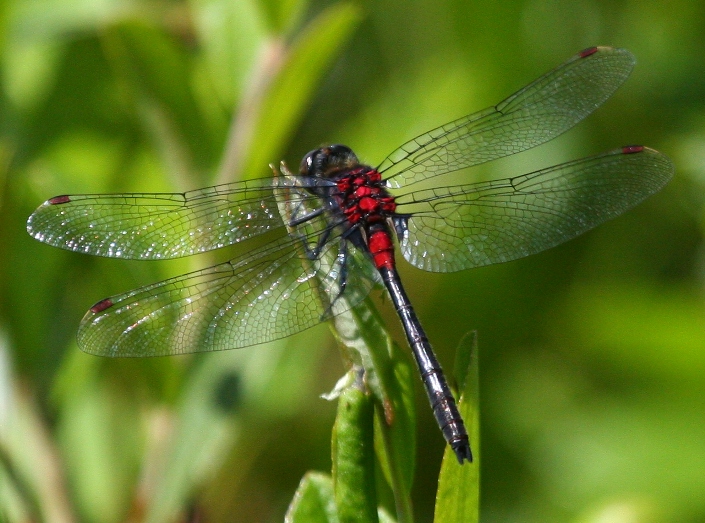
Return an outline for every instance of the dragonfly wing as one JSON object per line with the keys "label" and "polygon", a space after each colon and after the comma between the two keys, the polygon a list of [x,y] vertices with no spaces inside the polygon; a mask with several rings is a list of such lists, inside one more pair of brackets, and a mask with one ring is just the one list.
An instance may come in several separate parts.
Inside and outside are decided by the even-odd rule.
{"label": "dragonfly wing", "polygon": [[[236,243],[282,226],[272,188],[287,185],[290,189],[302,179],[277,177],[235,183],[175,194],[132,194],[60,196],[48,200],[29,217],[27,227],[29,234],[42,242],[65,249],[100,256],[131,259],[169,259],[207,251]],[[309,193],[297,189],[290,191],[294,199],[314,198]]]}
{"label": "dragonfly wing", "polygon": [[[340,286],[341,259],[337,254],[339,238],[325,244],[319,260],[309,260],[302,252],[302,241],[315,242],[315,238],[305,239],[284,236],[247,255],[213,267],[174,278],[101,301],[91,308],[82,320],[78,334],[79,347],[87,353],[113,357],[158,356],[239,348],[285,337],[306,329],[356,304],[369,292],[372,283],[353,273],[343,293]],[[353,259],[360,259],[360,252],[351,252]],[[332,264],[323,264],[322,259],[333,260]]]}
{"label": "dragonfly wing", "polygon": [[421,180],[517,153],[549,141],[572,127],[599,107],[626,79],[636,63],[633,55],[626,50],[606,47],[600,47],[585,50],[514,94],[496,106],[462,118],[426,133],[404,144],[388,156],[378,168],[392,188],[407,186]]}
{"label": "dragonfly wing", "polygon": [[624,212],[659,190],[673,177],[674,166],[666,156],[652,149],[632,146],[552,167],[514,178],[453,187],[445,187],[416,192],[397,198],[399,213],[410,213],[400,240],[401,251],[408,262],[421,269],[434,272],[450,272],[512,260],[537,253],[571,239]]}

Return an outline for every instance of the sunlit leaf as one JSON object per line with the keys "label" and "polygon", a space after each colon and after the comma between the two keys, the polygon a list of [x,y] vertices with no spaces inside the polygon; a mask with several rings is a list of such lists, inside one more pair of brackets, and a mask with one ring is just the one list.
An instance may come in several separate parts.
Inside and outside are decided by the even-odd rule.
{"label": "sunlit leaf", "polygon": [[[273,48],[270,52],[283,54],[273,64],[280,60],[281,64],[279,69],[274,71],[274,77],[263,96],[259,113],[256,122],[251,131],[243,131],[249,134],[245,157],[240,165],[233,165],[232,169],[237,168],[245,177],[256,177],[266,174],[267,165],[278,160],[286,139],[298,123],[309,102],[311,95],[342,46],[351,36],[353,30],[360,19],[359,11],[353,4],[339,3],[321,12],[296,38],[291,48]],[[231,176],[230,168],[226,167],[222,177]],[[256,147],[249,146],[257,143]]]}
{"label": "sunlit leaf", "polygon": [[329,475],[309,472],[303,477],[286,514],[285,523],[337,523],[338,520],[333,492],[333,482]]}
{"label": "sunlit leaf", "polygon": [[460,388],[458,408],[465,421],[471,444],[473,461],[459,465],[451,447],[446,448],[439,481],[434,521],[440,523],[475,523],[479,521],[480,462],[479,419],[479,377],[477,340],[475,332],[465,336],[457,350],[454,377]]}
{"label": "sunlit leaf", "polygon": [[353,382],[343,390],[338,400],[338,414],[333,434],[333,479],[336,504],[339,518],[346,522],[377,522],[377,502],[375,478],[374,447],[374,407],[371,395],[365,391],[364,370],[358,367],[350,371],[356,374]]}

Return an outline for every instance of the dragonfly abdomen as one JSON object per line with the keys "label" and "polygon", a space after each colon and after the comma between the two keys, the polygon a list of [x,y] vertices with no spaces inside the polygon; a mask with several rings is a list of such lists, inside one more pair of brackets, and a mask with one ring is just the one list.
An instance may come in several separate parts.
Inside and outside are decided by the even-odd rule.
{"label": "dragonfly abdomen", "polygon": [[472,462],[472,455],[469,442],[469,438],[454,398],[447,383],[442,370],[423,329],[404,290],[397,272],[393,267],[384,266],[379,268],[380,273],[401,321],[408,341],[421,374],[424,385],[435,417],[446,440],[455,453],[460,464],[465,460]]}

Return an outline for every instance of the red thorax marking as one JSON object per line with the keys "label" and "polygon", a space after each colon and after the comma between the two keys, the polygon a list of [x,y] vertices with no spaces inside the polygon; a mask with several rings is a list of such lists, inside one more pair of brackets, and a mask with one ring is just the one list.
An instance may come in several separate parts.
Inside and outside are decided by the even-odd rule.
{"label": "red thorax marking", "polygon": [[382,186],[380,173],[374,170],[368,170],[364,168],[356,168],[336,182],[340,191],[341,207],[350,224],[356,224],[362,221],[366,224],[370,224],[383,221],[386,214],[394,212],[396,205],[392,196],[388,195]]}

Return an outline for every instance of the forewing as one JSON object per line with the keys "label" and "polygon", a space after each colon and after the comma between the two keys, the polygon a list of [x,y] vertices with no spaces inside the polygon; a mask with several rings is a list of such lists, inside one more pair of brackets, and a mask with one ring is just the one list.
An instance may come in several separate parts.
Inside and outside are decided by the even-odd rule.
{"label": "forewing", "polygon": [[398,210],[401,214],[410,213],[400,244],[403,255],[414,267],[433,272],[450,272],[513,260],[539,252],[571,239],[624,212],[659,190],[673,177],[674,166],[666,156],[652,149],[633,146],[549,168],[514,178],[454,187],[445,187],[412,193],[397,198]]}
{"label": "forewing", "polygon": [[[65,249],[100,256],[131,259],[169,259],[203,252],[233,244],[283,226],[273,192],[274,187],[308,182],[306,179],[275,177],[223,185],[177,194],[133,194],[60,196],[48,200],[29,217],[27,227],[29,234],[42,242]],[[295,191],[292,197],[311,198],[305,191]]]}
{"label": "forewing", "polygon": [[406,143],[389,155],[378,168],[392,188],[407,186],[424,179],[517,153],[549,141],[572,127],[599,107],[627,78],[636,62],[633,55],[626,50],[606,47],[600,47],[585,50],[514,94],[496,106],[462,118],[426,133]]}

